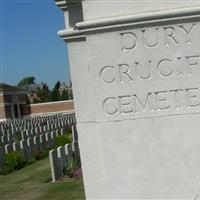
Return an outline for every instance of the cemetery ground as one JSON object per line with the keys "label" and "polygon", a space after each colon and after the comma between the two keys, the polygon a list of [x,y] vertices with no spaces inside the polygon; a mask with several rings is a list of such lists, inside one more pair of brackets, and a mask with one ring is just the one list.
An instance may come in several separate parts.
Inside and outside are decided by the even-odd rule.
{"label": "cemetery ground", "polygon": [[81,200],[85,199],[83,183],[82,179],[64,178],[54,183],[51,182],[51,174],[49,162],[49,157],[44,159],[36,162],[30,165],[28,165],[20,170],[14,172],[7,175],[0,175],[0,200],[57,200]]}

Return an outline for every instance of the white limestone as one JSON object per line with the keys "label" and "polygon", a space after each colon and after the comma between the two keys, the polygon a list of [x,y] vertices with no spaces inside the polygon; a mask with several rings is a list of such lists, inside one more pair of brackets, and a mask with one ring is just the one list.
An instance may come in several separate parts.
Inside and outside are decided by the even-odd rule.
{"label": "white limestone", "polygon": [[[199,146],[200,140],[199,130],[200,96],[200,1],[84,1],[71,6],[71,1],[57,1],[63,11],[72,17],[75,9],[79,11],[80,19],[72,26],[66,26],[65,30],[59,31],[59,35],[68,43],[69,51],[69,56],[71,71],[80,149],[86,195],[86,199],[194,199],[199,195],[200,189],[200,150]],[[65,18],[65,24],[70,24],[70,18]]]}
{"label": "white limestone", "polygon": [[58,179],[62,177],[61,163],[60,162],[57,154],[57,150],[51,150],[49,153],[50,164],[52,177],[52,181],[54,182],[58,180]]}

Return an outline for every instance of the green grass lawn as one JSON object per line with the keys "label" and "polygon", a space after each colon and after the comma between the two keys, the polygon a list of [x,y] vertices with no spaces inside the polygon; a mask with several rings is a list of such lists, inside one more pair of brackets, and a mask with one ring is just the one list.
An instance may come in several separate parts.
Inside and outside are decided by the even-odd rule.
{"label": "green grass lawn", "polygon": [[83,181],[79,179],[73,179],[65,178],[62,180],[55,183],[51,183],[51,175],[49,161],[49,157],[41,161],[38,161],[18,171],[16,171],[7,175],[3,176],[0,175],[0,200],[84,200],[85,198],[83,185]]}

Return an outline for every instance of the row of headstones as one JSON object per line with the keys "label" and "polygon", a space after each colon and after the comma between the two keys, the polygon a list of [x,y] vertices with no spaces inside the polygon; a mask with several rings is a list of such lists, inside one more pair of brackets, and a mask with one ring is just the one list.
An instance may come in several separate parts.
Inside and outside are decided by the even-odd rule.
{"label": "row of headstones", "polygon": [[[37,135],[39,135],[48,131],[51,131],[51,129],[45,130],[38,130],[40,131],[31,129],[29,130],[25,130],[21,132],[18,133],[18,136],[19,134],[18,138],[20,136],[20,138],[24,140],[25,139],[29,139],[27,138],[33,137]],[[15,138],[16,140],[17,134],[17,133],[12,133],[14,134],[9,134],[2,136],[0,136],[0,143],[6,145],[4,144],[8,144],[14,142]],[[60,128],[58,127],[57,127],[58,129]],[[64,125],[63,126],[64,128]]]}
{"label": "row of headstones", "polygon": [[76,123],[74,112],[69,114],[61,115],[57,115],[45,116],[37,117],[37,119],[34,118],[30,119],[27,120],[26,118],[17,120],[20,121],[17,123],[15,123],[16,120],[11,120],[8,122],[1,122],[0,125],[0,135],[9,134],[10,134],[14,133],[18,131],[22,131],[28,129],[36,129],[39,127],[46,129],[50,129],[55,128],[56,124],[58,126],[62,125],[65,121],[68,121],[68,123]]}
{"label": "row of headstones", "polygon": [[51,169],[52,181],[54,182],[60,179],[64,174],[64,169],[68,167],[70,164],[70,162],[72,162],[75,160],[79,161],[76,163],[80,166],[81,165],[80,160],[80,154],[78,142],[78,136],[77,131],[75,126],[72,130],[72,133],[73,139],[72,143],[61,146],[56,149],[51,150],[49,153],[50,165]]}
{"label": "row of headstones", "polygon": [[45,116],[40,117],[42,116],[36,118],[38,119],[35,119],[35,117],[30,118],[26,118],[14,119],[8,120],[4,122],[1,122],[0,125],[0,129],[1,131],[1,127],[6,128],[8,128],[13,126],[17,127],[16,126],[22,127],[20,126],[31,125],[32,121],[33,122],[37,123],[38,120],[38,122],[42,122],[46,119],[48,118]]}
{"label": "row of headstones", "polygon": [[[60,128],[62,128],[74,125],[75,123],[75,118],[71,118],[71,120],[66,120],[61,123],[56,122],[51,124],[49,127],[43,126],[44,127],[39,126],[34,129],[28,129],[18,133],[19,135],[20,133],[20,138],[25,139],[30,138],[28,137],[33,137],[37,135],[43,134],[44,132],[56,130]],[[17,139],[16,136],[16,132],[12,132],[12,134],[8,133],[1,136],[0,137],[0,144],[4,144],[4,145],[12,143],[13,141]]]}
{"label": "row of headstones", "polygon": [[58,131],[63,128],[67,128],[72,126],[74,124],[71,124],[67,122],[64,123],[60,126],[54,126],[54,128],[46,129],[41,129],[39,128],[35,130],[31,129],[22,131],[22,132],[15,133],[13,134],[9,134],[2,136],[0,136],[0,144],[3,145],[10,144],[17,140],[19,139],[17,138],[21,138],[23,140],[34,137],[34,136],[38,136],[47,132],[54,131]]}
{"label": "row of headstones", "polygon": [[22,140],[18,142],[14,142],[10,144],[7,144],[3,147],[5,148],[5,152],[6,154],[13,151],[17,151],[21,149],[19,147],[23,148],[23,141],[28,141],[26,142],[28,146],[32,146],[32,145],[34,142],[37,147],[37,145],[42,146],[46,143],[47,145],[47,147],[49,147],[48,144],[51,144],[51,140],[58,136],[59,135],[63,135],[65,131],[66,130],[62,128],[55,131],[47,132],[36,136],[23,139]]}
{"label": "row of headstones", "polygon": [[36,116],[33,117],[33,116],[22,118],[12,119],[2,122],[1,123],[2,126],[6,126],[14,124],[16,125],[21,124],[25,124],[33,121],[34,122],[43,122],[47,119],[51,119],[59,117],[64,117],[70,113],[66,113],[68,114],[59,114],[40,116],[42,115]]}
{"label": "row of headstones", "polygon": [[23,159],[24,161],[28,161],[32,159],[36,153],[37,153],[44,150],[54,148],[55,146],[55,138],[59,135],[63,135],[64,131],[62,128],[60,131],[54,131],[45,133],[38,136],[34,136],[33,138],[29,138],[25,140],[21,140],[20,142],[13,142],[15,143],[5,145],[5,147],[1,146],[0,147],[0,168],[2,168],[4,166],[5,162],[5,155],[9,153],[10,152],[16,152],[14,151],[20,152],[22,153]]}
{"label": "row of headstones", "polygon": [[21,132],[25,130],[32,130],[34,132],[39,132],[55,129],[59,127],[65,126],[63,125],[67,123],[66,122],[69,124],[74,124],[75,122],[75,120],[71,120],[65,119],[66,120],[58,121],[48,122],[48,124],[43,126],[38,124],[37,126],[35,125],[32,127],[25,127],[17,128],[16,126],[16,128],[1,130],[0,135],[0,136],[11,135],[15,135],[17,132]]}
{"label": "row of headstones", "polygon": [[70,124],[63,124],[65,125],[56,128],[47,130],[35,131],[31,129],[32,130],[25,130],[21,132],[13,134],[9,134],[2,136],[0,136],[0,144],[3,145],[10,144],[20,139],[24,140],[32,137],[37,136],[46,132],[55,131],[59,130],[59,129],[70,126]]}
{"label": "row of headstones", "polygon": [[25,118],[17,120],[20,122],[16,123],[16,120],[12,120],[5,122],[0,122],[0,132],[3,132],[9,130],[12,132],[16,131],[20,131],[24,129],[25,128],[33,128],[38,126],[39,125],[45,125],[49,126],[57,121],[61,122],[60,123],[67,120],[71,121],[75,121],[75,117],[74,113],[70,113],[70,114],[57,115],[45,116],[41,116],[36,119],[34,117],[29,119]]}
{"label": "row of headstones", "polygon": [[[4,166],[5,162],[5,155],[11,152],[15,151],[22,152],[23,159],[24,161],[28,161],[32,159],[35,154],[43,150],[55,148],[55,138],[60,135],[62,135],[65,133],[65,129],[62,128],[62,129],[55,131],[48,132],[44,134],[42,134],[38,136],[34,136],[33,138],[29,138],[25,140],[21,140],[20,142],[15,142],[12,144],[8,144],[4,146],[6,147],[0,146],[0,169]],[[71,127],[72,129],[72,138],[73,140],[77,140],[77,133],[75,125]]]}
{"label": "row of headstones", "polygon": [[11,134],[15,134],[16,132],[30,129],[35,130],[36,132],[44,130],[52,129],[56,128],[60,126],[63,126],[64,122],[73,123],[76,121],[72,120],[74,121],[67,119],[65,119],[61,118],[63,119],[59,119],[52,121],[46,121],[46,125],[38,124],[40,123],[36,124],[32,124],[32,126],[25,126],[21,125],[20,127],[14,127],[13,125],[11,129],[9,129],[1,130],[0,135]]}

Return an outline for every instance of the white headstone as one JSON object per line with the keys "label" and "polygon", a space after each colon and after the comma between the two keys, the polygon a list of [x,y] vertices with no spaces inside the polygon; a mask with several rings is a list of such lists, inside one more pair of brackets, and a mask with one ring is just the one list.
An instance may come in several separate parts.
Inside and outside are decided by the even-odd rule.
{"label": "white headstone", "polygon": [[49,153],[50,164],[52,177],[52,181],[54,182],[58,180],[58,179],[62,177],[62,173],[61,164],[57,154],[57,150],[51,150]]}

